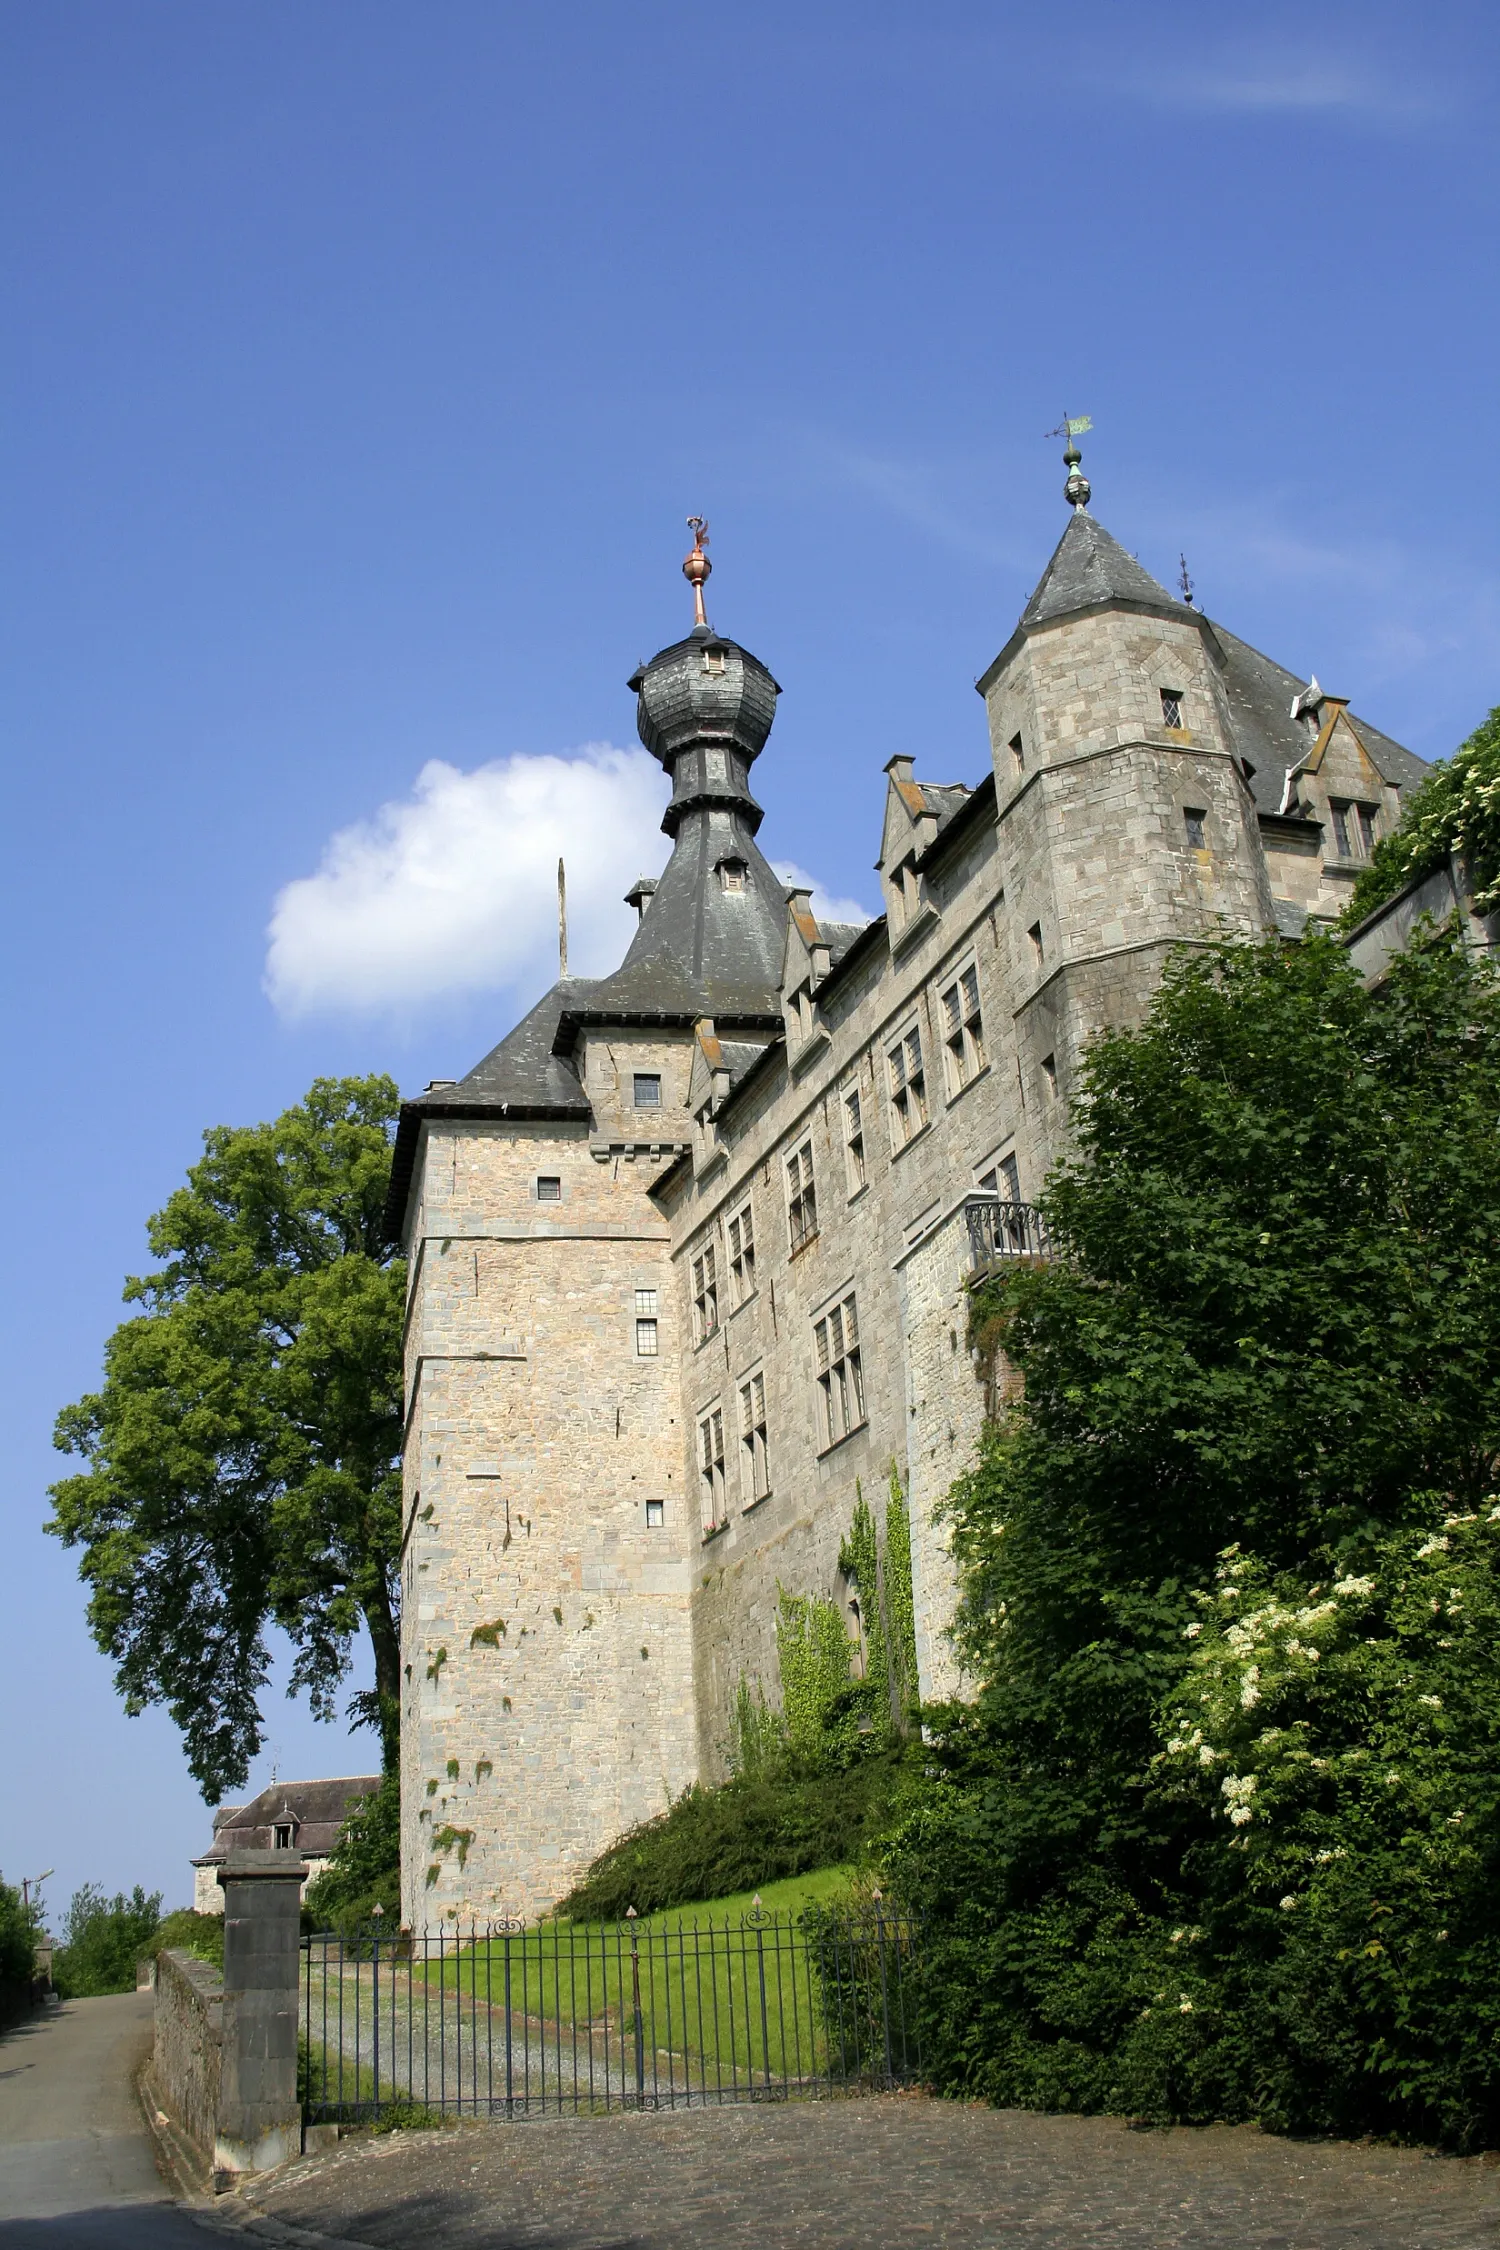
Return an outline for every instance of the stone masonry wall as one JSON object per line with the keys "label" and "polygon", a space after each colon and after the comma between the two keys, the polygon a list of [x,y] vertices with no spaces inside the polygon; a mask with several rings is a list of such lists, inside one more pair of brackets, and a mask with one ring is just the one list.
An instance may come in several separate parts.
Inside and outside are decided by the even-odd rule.
{"label": "stone masonry wall", "polygon": [[[677,1369],[666,1227],[642,1191],[651,1161],[595,1156],[580,1128],[453,1124],[429,1128],[407,1348],[406,1506],[410,1529],[403,1569],[403,1916],[413,1927],[543,1909],[563,1893],[604,1840],[659,1807],[695,1773],[688,1612],[688,1515],[682,1496]],[[637,1290],[657,1292],[658,1354],[637,1353]],[[537,1201],[537,1178],[561,1179],[560,1202]],[[662,1502],[662,1523],[647,1525],[647,1500]]]}

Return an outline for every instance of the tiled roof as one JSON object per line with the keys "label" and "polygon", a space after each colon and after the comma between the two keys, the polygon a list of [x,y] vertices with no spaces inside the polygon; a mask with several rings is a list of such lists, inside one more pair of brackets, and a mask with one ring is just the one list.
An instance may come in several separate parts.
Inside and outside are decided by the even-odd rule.
{"label": "tiled roof", "polygon": [[201,1865],[223,1859],[230,1851],[274,1849],[276,1824],[290,1819],[294,1825],[294,1848],[304,1856],[328,1857],[353,1801],[374,1793],[380,1786],[380,1775],[274,1783],[244,1807],[225,1809],[226,1817],[215,1816],[213,1840],[209,1852],[194,1864]]}

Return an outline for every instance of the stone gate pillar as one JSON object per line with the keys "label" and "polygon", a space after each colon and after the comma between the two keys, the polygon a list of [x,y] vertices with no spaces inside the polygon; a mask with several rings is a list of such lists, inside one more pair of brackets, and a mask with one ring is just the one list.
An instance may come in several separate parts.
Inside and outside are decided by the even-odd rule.
{"label": "stone gate pillar", "polygon": [[301,1891],[309,1870],[295,1851],[231,1851],[217,1875],[224,1892],[225,1925],[222,2060],[214,2166],[216,2176],[265,2171],[301,2152],[301,2117],[297,2086]]}

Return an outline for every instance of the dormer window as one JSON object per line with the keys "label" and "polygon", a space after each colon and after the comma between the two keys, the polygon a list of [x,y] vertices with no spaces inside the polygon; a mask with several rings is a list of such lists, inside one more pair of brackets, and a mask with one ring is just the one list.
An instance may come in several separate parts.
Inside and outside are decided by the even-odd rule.
{"label": "dormer window", "polygon": [[280,1850],[292,1850],[294,1841],[294,1824],[290,1821],[274,1823],[274,1848]]}
{"label": "dormer window", "polygon": [[738,894],[743,893],[747,888],[748,868],[745,861],[735,858],[721,860],[717,869],[722,892]]}
{"label": "dormer window", "polygon": [[915,855],[902,862],[897,872],[897,881],[903,920],[909,920],[915,913],[920,903],[920,885],[915,866]]}
{"label": "dormer window", "polygon": [[726,668],[726,660],[725,651],[721,648],[709,648],[703,652],[703,670],[709,674],[718,677],[723,676]]}
{"label": "dormer window", "polygon": [[1183,691],[1164,688],[1160,690],[1163,727],[1169,731],[1183,731],[1182,709]]}

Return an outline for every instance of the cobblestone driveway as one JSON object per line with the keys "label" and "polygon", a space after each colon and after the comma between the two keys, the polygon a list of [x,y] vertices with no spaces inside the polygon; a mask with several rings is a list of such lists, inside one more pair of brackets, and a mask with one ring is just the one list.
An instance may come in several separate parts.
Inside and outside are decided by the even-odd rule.
{"label": "cobblestone driveway", "polygon": [[787,2250],[985,2250],[1176,2250],[1176,2245],[1238,2250],[1418,2250],[1500,2246],[1500,2167],[1362,2145],[1279,2141],[1242,2128],[1135,2132],[1116,2120],[1047,2117],[896,2096],[779,2107],[478,2126],[344,2143],[261,2192],[260,2208],[283,2221],[383,2250]]}

